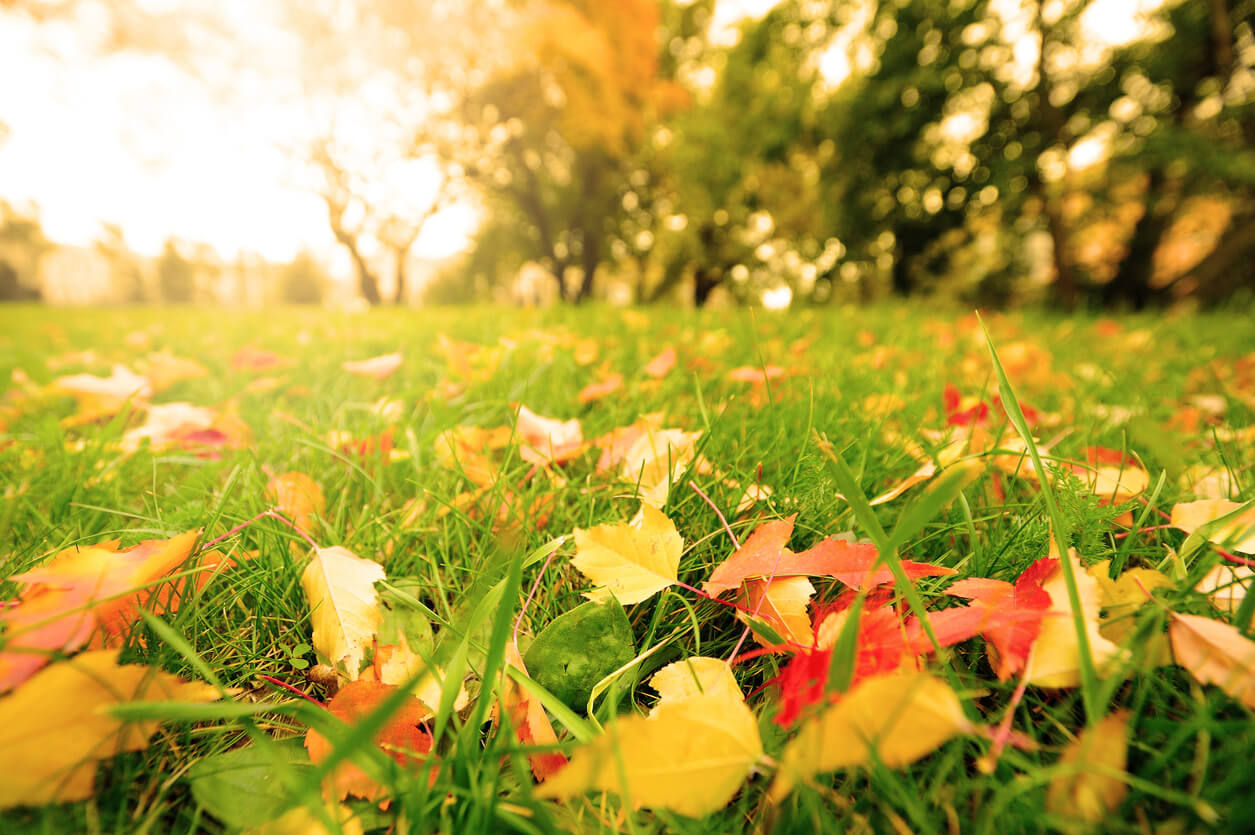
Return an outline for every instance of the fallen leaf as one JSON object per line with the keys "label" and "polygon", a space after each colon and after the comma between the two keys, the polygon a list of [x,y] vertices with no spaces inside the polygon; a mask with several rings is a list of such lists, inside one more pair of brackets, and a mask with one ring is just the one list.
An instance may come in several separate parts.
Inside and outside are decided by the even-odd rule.
{"label": "fallen leaf", "polygon": [[[1117,644],[1127,645],[1135,633],[1137,626],[1136,614],[1143,606],[1153,603],[1150,593],[1159,588],[1171,588],[1174,584],[1166,575],[1152,568],[1128,568],[1115,580],[1109,577],[1110,560],[1104,560],[1089,567],[1088,571],[1098,582],[1101,594],[1102,614],[1099,631],[1102,636]],[[1171,651],[1166,636],[1161,633],[1149,635],[1140,650],[1144,664],[1158,666],[1172,663]]]}
{"label": "fallen leaf", "polygon": [[209,372],[204,366],[193,360],[176,356],[168,352],[150,353],[143,367],[143,375],[149,382],[154,393],[163,391],[182,381],[207,377]]}
{"label": "fallen leaf", "polygon": [[573,533],[577,552],[572,564],[599,587],[584,595],[592,600],[604,601],[613,596],[625,605],[639,603],[676,582],[683,542],[672,521],[659,510],[644,503],[635,518],[629,523],[602,525],[586,530],[577,528]]}
{"label": "fallen leaf", "polygon": [[544,464],[565,462],[581,454],[585,448],[579,419],[563,421],[538,415],[521,404],[518,409],[516,429],[523,442],[521,457],[530,463]]}
{"label": "fallen leaf", "polygon": [[539,633],[524,656],[533,679],[572,709],[581,712],[585,710],[596,684],[632,659],[636,654],[631,627],[622,605],[612,597],[600,602],[588,602],[558,616]]}
{"label": "fallen leaf", "polygon": [[219,699],[219,691],[205,684],[188,682],[154,668],[137,665],[118,665],[116,650],[88,652],[49,666],[13,693],[0,699],[0,761],[5,764],[0,780],[0,808],[84,800],[92,795],[97,762],[122,752],[142,750],[160,723],[149,719],[127,723],[111,714],[110,707],[143,701],[209,702]]}
{"label": "fallen leaf", "polygon": [[[703,585],[703,591],[713,596],[738,587],[746,578],[796,575],[831,576],[854,588],[869,588],[893,582],[893,574],[887,565],[876,566],[879,554],[874,546],[866,543],[854,543],[835,537],[824,539],[805,552],[795,553],[785,547],[792,534],[795,515],[783,520],[774,520],[759,526],[732,556],[716,567],[711,576]],[[952,568],[902,560],[902,567],[910,579],[932,576],[947,576],[955,573]]]}
{"label": "fallen leaf", "polygon": [[779,640],[774,640],[760,629],[754,630],[756,624],[765,624],[789,645],[808,647],[813,637],[811,621],[807,611],[809,603],[816,590],[805,576],[776,577],[769,582],[765,579],[751,579],[744,582],[741,604],[755,614],[752,618],[746,611],[737,610],[738,619],[749,625],[759,643],[768,648],[780,647]]}
{"label": "fallen leaf", "polygon": [[343,362],[341,367],[348,372],[360,376],[368,377],[378,380],[386,379],[398,370],[403,360],[403,356],[399,351],[362,360]]}
{"label": "fallen leaf", "polygon": [[1127,762],[1129,711],[1118,711],[1086,729],[1064,748],[1058,763],[1060,771],[1049,785],[1046,801],[1046,810],[1058,816],[1091,824],[1101,823],[1118,808],[1128,791],[1127,783],[1109,772],[1125,772]]}
{"label": "fallen leaf", "polygon": [[382,621],[379,598],[374,583],[386,579],[384,569],[376,562],[358,557],[342,546],[315,548],[313,556],[302,574],[301,581],[311,608],[312,642],[317,652],[350,681],[358,679],[366,648],[371,644]]}
{"label": "fallen leaf", "polygon": [[677,357],[674,347],[668,346],[660,353],[651,359],[643,368],[643,373],[654,379],[660,379],[666,376],[672,369],[676,363]]}
{"label": "fallen leaf", "polygon": [[268,499],[301,530],[308,532],[313,528],[314,517],[323,515],[325,511],[325,498],[321,487],[308,475],[298,472],[287,472],[271,478],[267,483],[265,492]]}
{"label": "fallen leaf", "polygon": [[176,447],[188,449],[243,448],[251,442],[251,431],[247,425],[231,412],[223,412],[182,402],[150,405],[144,424],[124,433],[121,444],[123,449],[136,451],[146,439],[153,451]]}
{"label": "fallen leaf", "polygon": [[[429,762],[434,740],[423,726],[430,713],[424,704],[412,696],[407,696],[374,737],[377,746],[404,769],[412,770]],[[352,727],[379,708],[381,704],[397,691],[397,686],[370,681],[358,681],[345,683],[327,706],[328,712]],[[327,777],[327,793],[336,800],[350,796],[377,801],[385,799],[385,790],[353,761],[345,760],[338,763]],[[312,727],[307,733],[305,743],[311,762],[318,766],[332,754],[333,746],[329,740]],[[429,779],[434,781],[436,774],[432,769]]]}
{"label": "fallen leaf", "polygon": [[231,367],[238,371],[261,371],[274,369],[288,365],[290,361],[284,357],[269,351],[252,347],[245,347],[235,352],[231,358]]}
{"label": "fallen leaf", "polygon": [[508,426],[489,429],[479,427],[459,426],[441,433],[434,443],[435,456],[438,463],[448,469],[461,472],[473,483],[481,487],[488,487],[496,482],[499,467],[483,451],[500,449],[508,445],[514,433]]}
{"label": "fallen leaf", "polygon": [[777,365],[769,364],[763,367],[743,366],[728,371],[727,378],[732,381],[750,383],[757,385],[764,385],[769,381],[785,376],[785,369]]}
{"label": "fallen leaf", "polygon": [[1176,662],[1187,669],[1199,682],[1216,685],[1249,708],[1255,709],[1255,642],[1247,638],[1232,625],[1201,616],[1172,613],[1169,634]]}
{"label": "fallen leaf", "polygon": [[624,454],[621,464],[621,478],[636,485],[640,499],[658,509],[664,506],[668,498],[670,487],[679,481],[696,459],[696,444],[701,436],[700,432],[687,432],[677,429],[661,429],[648,431],[638,436]]}
{"label": "fallen leaf", "polygon": [[[536,790],[539,798],[569,798],[593,790],[626,794],[624,799],[634,807],[666,809],[695,818],[712,813],[727,805],[764,755],[756,721],[737,687],[729,691],[725,676],[710,664],[724,664],[716,659],[693,659],[674,663],[657,674],[650,684],[664,694],[648,717],[631,716],[610,721],[604,734],[573,752],[570,764]],[[710,683],[710,688],[684,685],[682,677],[696,667],[699,682]]]}
{"label": "fallen leaf", "polygon": [[694,656],[668,665],[654,674],[649,683],[659,695],[659,702],[654,708],[655,713],[660,707],[698,696],[717,696],[733,701],[743,700],[742,691],[728,663],[722,659],[699,656]]}
{"label": "fallen leaf", "polygon": [[193,798],[215,817],[229,826],[243,829],[275,818],[289,804],[289,791],[281,775],[306,776],[312,769],[306,750],[297,740],[285,739],[262,746],[254,745],[233,749],[201,758],[192,764],[187,774]]}
{"label": "fallen leaf", "polygon": [[[1057,566],[1043,581],[1042,590],[1051,597],[1051,612],[1059,614],[1044,619],[1039,633],[1033,645],[1028,683],[1042,687],[1055,688],[1076,687],[1080,682],[1080,652],[1077,633],[1062,568]],[[1097,582],[1081,565],[1074,549],[1069,549],[1067,558],[1071,561],[1081,607],[1081,613],[1094,666],[1101,671],[1108,663],[1125,654],[1120,647],[1101,635],[1099,628],[1101,593]]]}
{"label": "fallen leaf", "polygon": [[[555,746],[558,741],[552,726],[539,701],[511,677],[505,676],[501,702],[516,736],[524,746]],[[568,763],[567,757],[559,751],[536,751],[528,754],[530,767],[537,781],[543,782],[555,774]],[[505,663],[527,676],[528,671],[513,642],[507,641]]]}
{"label": "fallen leaf", "polygon": [[1213,604],[1219,609],[1231,614],[1236,613],[1255,583],[1255,570],[1249,566],[1220,563],[1213,567],[1195,586],[1195,590],[1208,595]]}
{"label": "fallen leaf", "polygon": [[[1171,513],[1171,525],[1191,534],[1208,524],[1241,508],[1243,504],[1220,499],[1205,499],[1173,505]],[[1208,540],[1237,553],[1255,554],[1255,506],[1209,532]]]}
{"label": "fallen leaf", "polygon": [[607,376],[597,382],[585,386],[577,395],[577,399],[580,404],[588,404],[605,397],[621,389],[623,385],[623,375],[615,373]]}
{"label": "fallen leaf", "polygon": [[869,678],[857,685],[839,702],[802,726],[798,733],[785,747],[780,759],[780,768],[769,792],[769,799],[776,804],[789,794],[795,785],[818,773],[868,764],[874,758],[888,768],[901,768],[930,753],[954,736],[970,728],[955,692],[944,681],[923,672],[907,671]]}
{"label": "fallen leaf", "polygon": [[0,656],[0,693],[19,685],[47,663],[54,653],[70,653],[84,646],[97,628],[109,638],[121,637],[138,616],[137,609],[154,597],[153,581],[165,576],[187,561],[199,533],[194,530],[168,540],[147,540],[120,552],[117,540],[65,549],[43,565],[8,579],[28,584],[18,605],[0,610],[0,623],[5,625],[5,640]]}
{"label": "fallen leaf", "polygon": [[1086,465],[1074,465],[1072,469],[1094,494],[1105,501],[1117,505],[1130,501],[1149,487],[1150,474],[1138,464],[1137,460],[1116,450],[1102,447],[1086,447]]}
{"label": "fallen leaf", "polygon": [[[1041,624],[1052,604],[1051,596],[1042,588],[1043,580],[1057,570],[1058,561],[1050,556],[1036,561],[1023,572],[1014,584],[987,578],[969,578],[954,583],[946,590],[947,594],[974,600],[986,609],[990,616],[980,631],[988,643],[991,663],[999,680],[1005,680],[1023,668],[1041,631]],[[1009,613],[1024,613],[1028,617],[1012,620],[1000,616]]]}

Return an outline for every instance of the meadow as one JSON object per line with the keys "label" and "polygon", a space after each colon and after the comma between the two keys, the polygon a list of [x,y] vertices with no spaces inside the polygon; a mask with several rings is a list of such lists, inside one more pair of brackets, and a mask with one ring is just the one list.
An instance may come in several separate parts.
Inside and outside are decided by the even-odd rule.
{"label": "meadow", "polygon": [[[1247,831],[1255,814],[1255,774],[1246,762],[1255,726],[1251,576],[1255,532],[1255,329],[1250,312],[1105,317],[983,313],[917,304],[788,312],[489,308],[374,312],[0,309],[0,661],[0,832],[438,832]],[[89,711],[43,682],[95,653],[107,693]],[[117,693],[115,671],[136,665],[198,684],[175,685]],[[68,731],[99,735],[72,763],[49,754]],[[126,554],[179,555],[151,572]],[[90,553],[90,568],[39,569]],[[72,606],[46,602],[74,587]]]}

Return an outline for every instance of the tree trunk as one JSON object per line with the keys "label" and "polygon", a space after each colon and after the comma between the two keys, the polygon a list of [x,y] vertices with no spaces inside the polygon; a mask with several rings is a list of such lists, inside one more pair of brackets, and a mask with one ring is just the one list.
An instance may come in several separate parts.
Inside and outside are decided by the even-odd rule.
{"label": "tree trunk", "polygon": [[1197,282],[1196,296],[1205,304],[1216,304],[1224,301],[1240,288],[1255,291],[1255,270],[1252,266],[1255,261],[1255,217],[1250,212],[1233,216],[1228,228],[1213,251],[1187,274]]}
{"label": "tree trunk", "polygon": [[581,264],[583,272],[578,290],[573,301],[579,304],[591,298],[596,271],[600,261],[601,239],[601,232],[585,230],[584,240],[581,255]]}
{"label": "tree trunk", "polygon": [[363,299],[373,306],[379,305],[382,299],[377,280],[355,247],[351,247],[350,253],[354,262],[358,277],[358,286],[359,292]]}
{"label": "tree trunk", "polygon": [[402,249],[398,247],[394,250],[395,260],[394,270],[395,288],[391,304],[398,306],[404,304],[406,300],[407,268],[406,264],[408,248]]}
{"label": "tree trunk", "polygon": [[1154,256],[1173,220],[1167,199],[1160,194],[1165,185],[1162,171],[1157,168],[1150,171],[1145,212],[1136,224],[1130,240],[1128,252],[1119,264],[1116,275],[1101,290],[1103,306],[1111,306],[1126,302],[1139,312],[1149,304],[1162,300],[1162,293],[1152,287]]}
{"label": "tree trunk", "polygon": [[722,271],[703,266],[694,271],[694,302],[696,307],[703,307],[709,299],[714,289],[722,283]]}

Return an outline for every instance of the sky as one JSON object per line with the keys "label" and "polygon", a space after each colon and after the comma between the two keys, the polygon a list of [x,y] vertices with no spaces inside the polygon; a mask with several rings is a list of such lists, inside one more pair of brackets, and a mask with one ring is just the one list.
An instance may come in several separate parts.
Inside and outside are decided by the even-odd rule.
{"label": "sky", "polygon": [[[245,251],[282,261],[307,248],[348,270],[344,254],[337,251],[320,198],[302,184],[288,149],[302,147],[319,127],[300,94],[299,73],[277,21],[277,0],[140,0],[153,10],[211,8],[257,41],[244,47],[262,58],[257,72],[232,77],[229,87],[214,89],[161,58],[129,53],[95,56],[94,39],[104,26],[90,2],[74,21],[37,24],[16,13],[0,13],[0,121],[10,129],[0,145],[0,199],[38,205],[47,235],[58,242],[84,245],[99,237],[102,223],[119,223],[131,248],[153,255],[168,237],[207,243],[228,260]],[[432,218],[414,249],[422,257],[441,257],[465,249],[476,224],[474,209],[460,204]],[[1157,5],[1160,0],[1098,0],[1084,22],[1095,41],[1122,42],[1138,34],[1131,10]],[[720,0],[712,27],[729,32],[743,17],[764,15],[778,0]],[[434,174],[418,172],[414,192],[431,191]],[[831,62],[834,84],[850,69],[844,58]]]}
{"label": "sky", "polygon": [[[90,30],[99,26],[89,14],[69,23],[34,23],[18,14],[0,14],[0,121],[10,129],[0,148],[0,197],[14,203],[37,203],[47,236],[61,243],[84,245],[99,237],[102,223],[119,223],[130,246],[138,252],[157,254],[169,236],[209,244],[228,260],[245,251],[284,261],[305,247],[332,257],[336,250],[320,197],[302,186],[287,149],[299,147],[317,128],[290,88],[293,78],[256,73],[238,80],[234,94],[222,96],[161,58],[128,53],[92,57]],[[473,210],[463,205],[433,218],[414,248],[419,256],[440,257],[465,248],[474,225]],[[255,15],[269,0],[230,0],[222,5],[233,15]]]}

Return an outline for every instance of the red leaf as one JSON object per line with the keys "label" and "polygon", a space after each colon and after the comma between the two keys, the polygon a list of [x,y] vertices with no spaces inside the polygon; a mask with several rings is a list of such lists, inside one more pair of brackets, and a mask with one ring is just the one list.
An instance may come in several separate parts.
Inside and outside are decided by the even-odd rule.
{"label": "red leaf", "polygon": [[1047,556],[1036,561],[1023,572],[1014,584],[986,578],[972,578],[954,583],[946,590],[949,595],[973,599],[978,605],[969,608],[984,609],[986,620],[979,630],[991,646],[991,661],[1000,680],[1005,680],[1023,667],[1041,628],[1041,622],[1052,605],[1050,595],[1041,587],[1045,578],[1053,572],[1059,560]]}
{"label": "red leaf", "polygon": [[[853,588],[870,588],[892,582],[894,577],[887,564],[874,567],[879,556],[874,546],[866,543],[853,543],[833,537],[823,540],[805,552],[795,553],[785,547],[793,531],[796,514],[784,520],[771,521],[759,526],[734,554],[717,567],[703,586],[704,591],[713,596],[738,587],[746,578],[797,575],[830,576]],[[905,560],[901,563],[909,579],[931,576],[947,576],[955,573],[953,569]]]}

